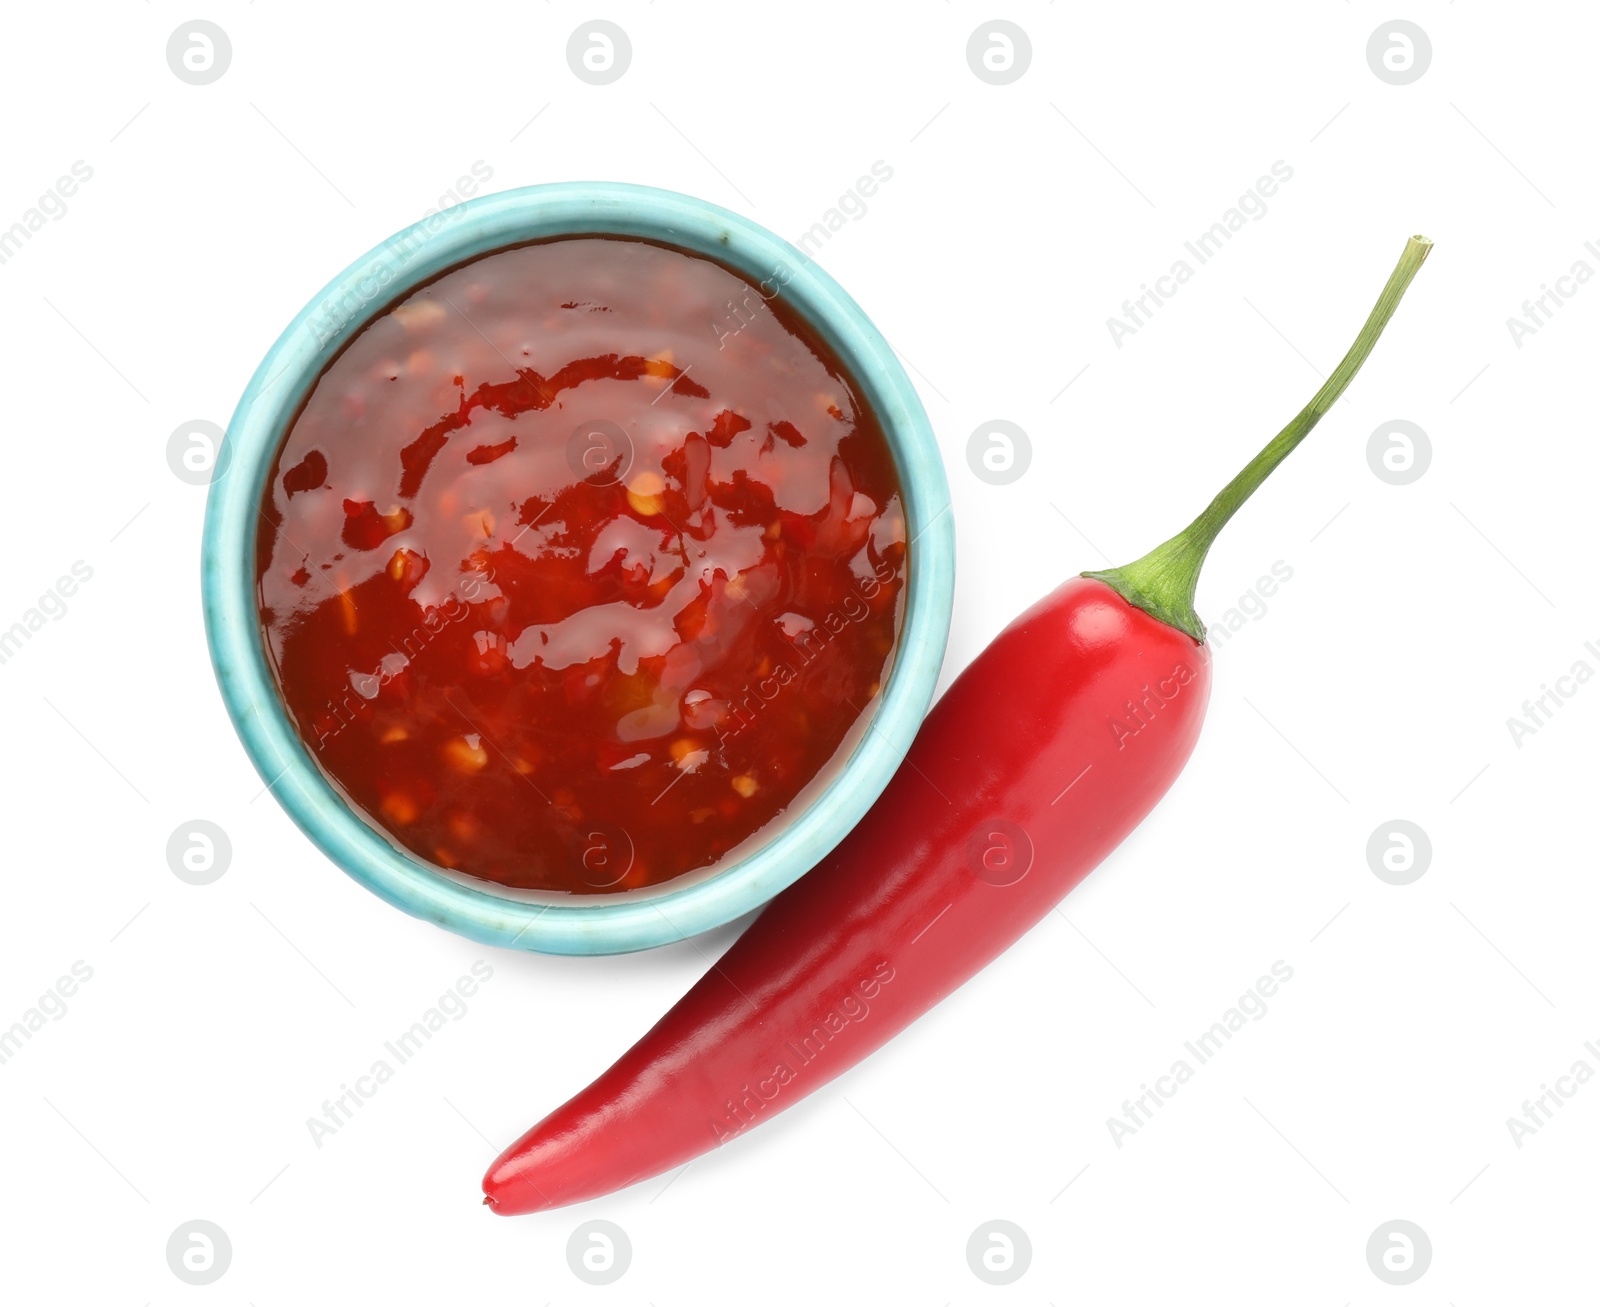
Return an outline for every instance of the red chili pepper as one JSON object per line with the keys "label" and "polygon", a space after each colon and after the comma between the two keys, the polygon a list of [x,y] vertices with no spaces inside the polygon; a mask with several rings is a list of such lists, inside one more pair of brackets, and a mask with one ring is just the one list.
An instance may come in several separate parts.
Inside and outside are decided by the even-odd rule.
{"label": "red chili pepper", "polygon": [[504,1215],[541,1210],[600,1196],[688,1161],[791,1105],[855,1064],[953,991],[1026,932],[1135,828],[1177,778],[1198,738],[1211,684],[1204,629],[1192,606],[1199,569],[1218,530],[1333,404],[1362,365],[1432,245],[1414,237],[1350,351],[1305,409],[1257,455],[1188,528],[1134,564],[1070,580],[1011,624],[957,679],[926,719],[903,765],[869,813],[832,855],[778,898],[686,996],[601,1077],[534,1127],[494,1163],[484,1180],[485,1202]]}

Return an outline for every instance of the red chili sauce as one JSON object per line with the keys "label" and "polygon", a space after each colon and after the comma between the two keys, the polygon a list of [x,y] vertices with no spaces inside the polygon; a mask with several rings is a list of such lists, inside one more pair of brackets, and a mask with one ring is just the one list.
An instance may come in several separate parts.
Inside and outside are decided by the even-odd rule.
{"label": "red chili sauce", "polygon": [[480,258],[435,280],[369,321],[321,376],[285,438],[263,495],[257,561],[261,629],[283,701],[320,768],[366,819],[423,861],[507,886],[591,894],[656,884],[712,864],[762,833],[856,737],[851,729],[887,678],[903,608],[907,547],[901,491],[885,435],[840,363],[783,302],[776,280],[756,286],[709,259],[647,242],[585,236],[524,245]]}

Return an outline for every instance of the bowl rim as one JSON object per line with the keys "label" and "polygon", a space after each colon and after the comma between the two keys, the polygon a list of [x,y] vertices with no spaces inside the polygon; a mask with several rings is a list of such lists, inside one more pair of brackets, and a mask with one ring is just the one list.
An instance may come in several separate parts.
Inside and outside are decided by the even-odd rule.
{"label": "bowl rim", "polygon": [[[350,876],[395,907],[477,941],[536,952],[582,954],[628,952],[678,941],[728,922],[762,905],[820,861],[861,818],[901,763],[929,706],[942,664],[954,597],[954,535],[949,490],[937,442],[925,410],[891,347],[851,297],[808,256],[753,221],[692,196],[628,183],[573,181],[517,188],[470,199],[406,227],[354,261],[307,304],[268,350],[243,392],[219,449],[207,500],[202,546],[202,599],[211,660],[228,713],[252,763],[281,806],[319,849]],[[314,762],[277,694],[257,625],[254,557],[260,492],[287,425],[330,361],[368,321],[424,282],[475,257],[542,237],[585,234],[642,237],[711,257],[754,281],[782,280],[779,292],[845,364],[881,423],[901,478],[910,547],[906,601],[893,669],[851,751],[819,792],[768,842],[729,867],[675,888],[670,881],[648,896],[574,896],[571,903],[509,899],[441,874],[392,844],[351,810]]]}

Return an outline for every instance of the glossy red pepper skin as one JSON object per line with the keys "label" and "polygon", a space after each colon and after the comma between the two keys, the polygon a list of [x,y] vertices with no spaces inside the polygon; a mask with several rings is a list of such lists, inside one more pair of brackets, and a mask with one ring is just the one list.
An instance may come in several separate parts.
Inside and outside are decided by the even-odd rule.
{"label": "glossy red pepper skin", "polygon": [[974,975],[1026,932],[1133,830],[1170,787],[1194,749],[1209,697],[1210,661],[1206,646],[1130,604],[1101,581],[1077,578],[1057,589],[1007,627],[956,680],[925,721],[902,767],[867,816],[828,859],[777,898],[697,985],[601,1077],[534,1127],[496,1161],[483,1181],[487,1204],[507,1216],[595,1198],[682,1164],[784,1109],[860,1061]]}

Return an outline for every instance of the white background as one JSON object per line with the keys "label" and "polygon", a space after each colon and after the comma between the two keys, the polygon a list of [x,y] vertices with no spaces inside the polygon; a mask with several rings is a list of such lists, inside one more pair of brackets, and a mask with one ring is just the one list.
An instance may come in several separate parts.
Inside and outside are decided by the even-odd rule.
{"label": "white background", "polygon": [[[1589,1083],[1518,1149],[1505,1122],[1600,1040],[1592,682],[1519,749],[1505,723],[1600,640],[1593,560],[1597,450],[1592,392],[1600,287],[1590,282],[1518,349],[1505,322],[1600,240],[1593,132],[1596,16],[1575,6],[1411,5],[1434,53],[1419,81],[1386,85],[1365,57],[1388,3],[1221,6],[966,5],[182,4],[6,7],[0,229],[82,159],[94,176],[0,271],[6,418],[0,628],[18,619],[79,559],[94,576],[1,670],[9,853],[0,934],[0,1028],[81,958],[94,976],[0,1071],[0,1297],[13,1302],[417,1303],[990,1302],[1506,1303],[1590,1298],[1600,1083]],[[867,1064],[750,1136],[681,1173],[572,1211],[501,1221],[478,1207],[478,1176],[499,1148],[597,1073],[704,971],[690,944],[630,957],[574,961],[487,951],[387,908],[323,860],[261,791],[212,684],[196,585],[204,492],[168,471],[167,437],[189,419],[223,422],[267,345],[330,275],[429,208],[481,159],[496,189],[565,178],[618,178],[698,193],[795,239],[880,159],[895,175],[820,254],[904,356],[937,430],[951,479],[961,554],[946,683],[1020,608],[1075,571],[1129,560],[1175,530],[1306,399],[1348,344],[1411,231],[1438,245],[1364,375],[1214,549],[1198,606],[1214,622],[1279,559],[1294,575],[1219,652],[1210,721],[1185,777],[1121,851],[1003,959]],[[319,1150],[305,1123],[480,956],[495,969],[468,1009]],[[1256,1021],[1120,1149],[1105,1123],[1279,958],[1295,973]],[[1267,207],[1120,349],[1105,322],[1280,159],[1295,170]],[[210,1288],[182,1285],[166,1265],[167,1236],[194,1217],[229,1233],[233,1264]],[[596,16],[628,31],[633,63],[614,85],[586,86],[566,65],[568,34]],[[997,1216],[1029,1233],[1032,1265],[1013,1286],[991,1289],[967,1268],[968,1235]],[[228,831],[232,865],[207,888],[177,881],[164,852],[174,827],[198,816]],[[1034,444],[1027,475],[995,488],[968,470],[967,437],[993,417],[1020,423]],[[209,87],[180,82],[164,58],[173,28],[201,16],[227,30],[233,62]],[[1381,883],[1364,853],[1375,827],[1401,816],[1429,832],[1433,863],[1414,885]],[[597,1289],[568,1270],[566,1240],[594,1216],[622,1225],[633,1247],[627,1274]],[[1367,1237],[1395,1217],[1429,1233],[1433,1264],[1411,1287],[1387,1286],[1367,1266]],[[999,15],[1029,33],[1032,64],[1009,86],[981,82],[964,56],[973,29]],[[1430,434],[1433,462],[1414,484],[1389,486],[1367,466],[1371,432],[1400,417]]]}

